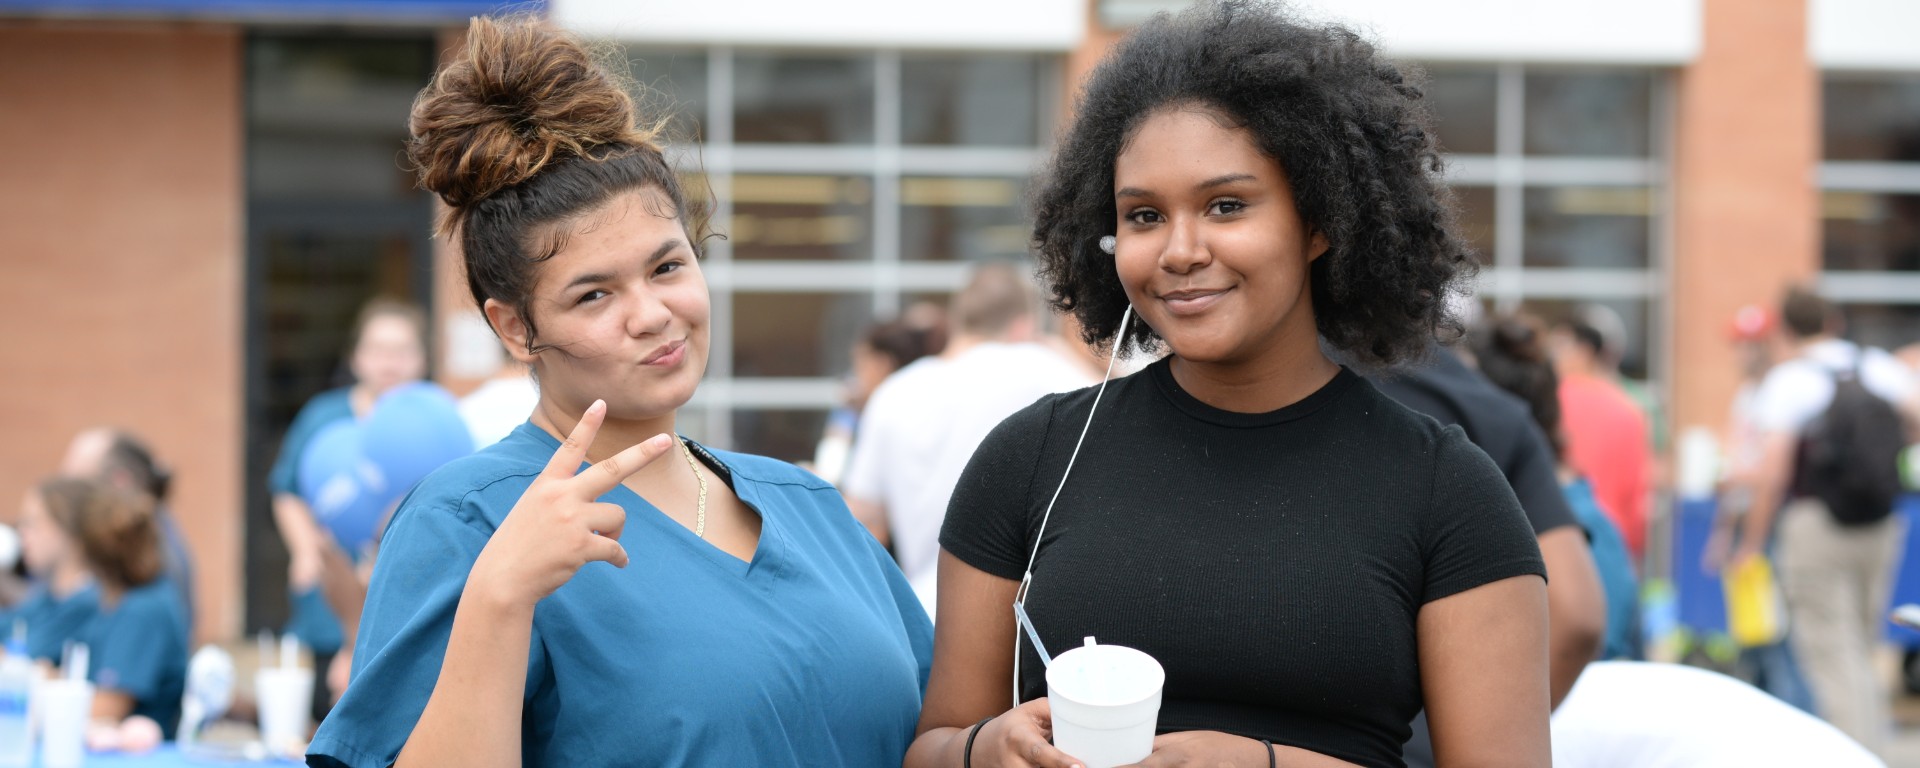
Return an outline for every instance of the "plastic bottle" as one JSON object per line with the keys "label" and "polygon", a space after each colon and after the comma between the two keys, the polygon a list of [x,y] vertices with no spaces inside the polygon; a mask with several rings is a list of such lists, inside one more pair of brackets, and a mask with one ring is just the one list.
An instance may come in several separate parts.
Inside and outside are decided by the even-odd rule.
{"label": "plastic bottle", "polygon": [[16,620],[4,657],[0,657],[0,768],[25,768],[31,764],[33,754],[31,733],[29,729],[29,698],[35,673],[26,642],[26,628],[24,622]]}

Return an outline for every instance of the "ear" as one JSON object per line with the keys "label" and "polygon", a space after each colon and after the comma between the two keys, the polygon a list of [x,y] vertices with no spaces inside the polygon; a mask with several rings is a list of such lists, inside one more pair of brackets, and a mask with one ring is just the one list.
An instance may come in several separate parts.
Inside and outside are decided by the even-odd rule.
{"label": "ear", "polygon": [[1321,231],[1315,230],[1312,235],[1308,244],[1307,254],[1309,263],[1317,260],[1329,249],[1330,245],[1325,235]]}
{"label": "ear", "polygon": [[500,301],[490,298],[485,301],[482,308],[488,322],[502,343],[508,355],[520,363],[532,365],[538,356],[528,351],[530,330],[517,311]]}

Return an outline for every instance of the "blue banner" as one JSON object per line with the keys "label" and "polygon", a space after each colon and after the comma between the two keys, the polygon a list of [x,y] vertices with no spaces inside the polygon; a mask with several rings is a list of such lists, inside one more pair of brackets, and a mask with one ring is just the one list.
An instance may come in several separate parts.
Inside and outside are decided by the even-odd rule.
{"label": "blue banner", "polygon": [[499,0],[0,0],[0,15],[20,15],[65,17],[158,18],[270,22],[276,21],[387,22],[459,22],[476,15],[521,12],[545,13],[548,0],[521,0],[512,3]]}

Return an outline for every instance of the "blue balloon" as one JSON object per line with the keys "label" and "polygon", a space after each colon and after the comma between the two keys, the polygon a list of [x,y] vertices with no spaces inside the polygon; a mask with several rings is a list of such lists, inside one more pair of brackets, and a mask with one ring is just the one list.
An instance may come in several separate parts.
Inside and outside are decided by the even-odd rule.
{"label": "blue balloon", "polygon": [[322,428],[308,444],[299,462],[297,480],[299,494],[307,503],[317,521],[327,528],[346,551],[358,555],[372,540],[375,532],[385,517],[390,498],[382,472],[363,456],[363,428],[352,419],[344,419]]}
{"label": "blue balloon", "polygon": [[417,382],[394,388],[381,396],[364,422],[361,437],[363,455],[380,473],[388,504],[397,501],[429,474],[448,462],[472,453],[474,449],[471,434],[458,409],[456,400],[444,389],[428,382]]}

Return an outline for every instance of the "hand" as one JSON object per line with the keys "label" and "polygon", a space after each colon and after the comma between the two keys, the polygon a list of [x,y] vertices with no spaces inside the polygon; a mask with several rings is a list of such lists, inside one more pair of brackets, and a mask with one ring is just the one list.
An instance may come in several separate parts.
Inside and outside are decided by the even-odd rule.
{"label": "hand", "polygon": [[1153,752],[1144,760],[1136,764],[1136,768],[1176,768],[1186,766],[1206,766],[1210,768],[1263,768],[1268,765],[1269,748],[1259,741],[1245,737],[1212,731],[1189,731],[1159,735],[1153,740]]}
{"label": "hand", "polygon": [[349,644],[340,649],[333,657],[326,672],[325,681],[333,702],[337,704],[339,700],[346,690],[349,683],[353,656],[353,647]]}
{"label": "hand", "polygon": [[1724,527],[1717,526],[1710,534],[1702,553],[1700,565],[1703,574],[1710,577],[1715,576],[1727,565],[1732,541],[1731,533]]}
{"label": "hand", "polygon": [[1043,697],[1028,702],[1006,712],[983,725],[976,735],[972,746],[971,765],[980,768],[1083,768],[1080,762],[1051,745],[1051,714],[1048,700]]}
{"label": "hand", "polygon": [[605,416],[606,405],[595,400],[544,469],[523,494],[481,552],[470,573],[469,587],[479,586],[485,594],[510,607],[529,609],[561,586],[588,562],[605,561],[624,568],[629,556],[618,541],[625,523],[625,511],[617,505],[595,501],[634,473],[672,448],[672,437],[660,434],[576,473]]}
{"label": "hand", "polygon": [[1750,546],[1749,543],[1743,541],[1740,546],[1735,549],[1732,554],[1726,561],[1724,566],[1725,570],[1737,570],[1752,560],[1762,556],[1762,552],[1759,546]]}

